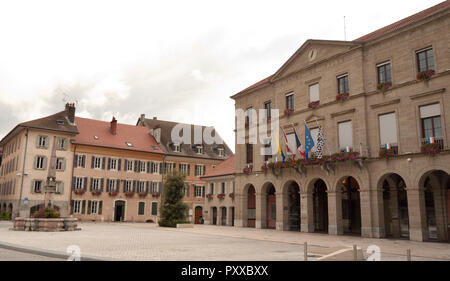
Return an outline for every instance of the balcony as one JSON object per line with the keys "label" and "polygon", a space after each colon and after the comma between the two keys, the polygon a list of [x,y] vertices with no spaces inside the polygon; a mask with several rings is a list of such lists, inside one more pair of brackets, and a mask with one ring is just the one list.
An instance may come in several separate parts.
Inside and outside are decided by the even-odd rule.
{"label": "balcony", "polygon": [[[444,149],[444,142],[443,137],[434,137],[434,142],[438,144],[439,144],[439,149],[442,150]],[[421,146],[428,144],[428,138],[421,138]]]}
{"label": "balcony", "polygon": [[379,153],[379,157],[382,158],[386,158],[398,155],[398,144],[394,143],[395,144],[391,144],[390,149],[387,149],[385,146],[385,145],[380,146]]}

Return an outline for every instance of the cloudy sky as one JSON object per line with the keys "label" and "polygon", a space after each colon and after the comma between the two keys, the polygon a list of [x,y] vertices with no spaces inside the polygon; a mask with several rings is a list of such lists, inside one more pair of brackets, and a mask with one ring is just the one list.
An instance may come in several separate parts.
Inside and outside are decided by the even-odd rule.
{"label": "cloudy sky", "polygon": [[234,103],[230,96],[273,73],[308,39],[344,40],[343,16],[346,16],[346,39],[352,40],[372,31],[441,2],[437,0],[319,1],[266,1],[234,0],[146,1],[42,1],[1,0],[0,5],[0,139],[18,123],[62,111],[66,100],[76,102],[78,116],[110,121],[113,115],[122,123],[135,124],[140,114],[161,119],[203,125],[215,126],[230,147],[234,150]]}

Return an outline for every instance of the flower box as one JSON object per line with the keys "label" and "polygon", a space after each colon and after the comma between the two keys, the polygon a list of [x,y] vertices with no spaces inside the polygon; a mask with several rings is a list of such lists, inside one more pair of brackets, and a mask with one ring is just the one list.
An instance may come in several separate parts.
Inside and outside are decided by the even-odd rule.
{"label": "flower box", "polygon": [[210,201],[213,197],[213,194],[209,193],[211,194],[206,194],[206,198],[210,199]]}
{"label": "flower box", "polygon": [[75,194],[80,195],[84,194],[85,192],[85,190],[83,189],[75,189],[74,192]]}
{"label": "flower box", "polygon": [[223,193],[219,193],[221,194],[217,194],[217,198],[223,200],[225,198],[225,194]]}
{"label": "flower box", "polygon": [[396,155],[394,149],[380,148],[379,155],[380,158],[385,158],[394,157]]}
{"label": "flower box", "polygon": [[135,192],[129,191],[128,191],[124,193],[126,197],[130,197],[134,196]]}
{"label": "flower box", "polygon": [[233,193],[230,193],[229,196],[230,198],[234,199],[235,197],[234,191]]}
{"label": "flower box", "polygon": [[439,143],[426,143],[428,144],[423,144],[421,148],[421,152],[423,153],[427,153],[433,155],[440,152],[440,147]]}
{"label": "flower box", "polygon": [[310,102],[308,105],[308,107],[314,109],[320,105],[320,101],[316,101],[314,102]]}
{"label": "flower box", "polygon": [[290,115],[294,113],[294,109],[285,109],[284,112],[284,114],[289,116]]}
{"label": "flower box", "polygon": [[91,191],[91,194],[95,196],[99,196],[101,193],[101,191]]}
{"label": "flower box", "polygon": [[108,195],[112,196],[116,196],[118,193],[119,192],[112,191],[108,193],[110,194]]}
{"label": "flower box", "polygon": [[383,94],[392,86],[392,82],[388,81],[387,82],[383,82],[378,84],[377,86],[377,90],[381,91],[382,94],[383,92]]}
{"label": "flower box", "polygon": [[250,174],[252,171],[252,166],[248,167],[243,169],[243,173],[248,174]]}
{"label": "flower box", "polygon": [[435,74],[435,70],[431,69],[423,71],[422,71],[417,74],[417,80],[419,80],[427,82],[431,79],[431,76]]}
{"label": "flower box", "polygon": [[140,192],[137,194],[141,197],[146,197],[147,196],[147,192]]}
{"label": "flower box", "polygon": [[342,103],[343,102],[347,99],[348,99],[349,95],[349,93],[344,93],[336,95],[336,100]]}
{"label": "flower box", "polygon": [[160,195],[160,193],[158,192],[153,192],[152,195],[152,197],[159,197]]}
{"label": "flower box", "polygon": [[331,161],[342,161],[351,160],[355,160],[359,158],[359,152],[342,152],[338,153],[331,155],[330,160]]}

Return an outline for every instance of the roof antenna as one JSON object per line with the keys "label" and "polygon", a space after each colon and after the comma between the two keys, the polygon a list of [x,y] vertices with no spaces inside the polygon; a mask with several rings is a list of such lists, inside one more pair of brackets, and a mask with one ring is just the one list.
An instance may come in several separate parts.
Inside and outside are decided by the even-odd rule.
{"label": "roof antenna", "polygon": [[346,38],[346,24],[345,15],[344,17],[344,40],[347,41]]}

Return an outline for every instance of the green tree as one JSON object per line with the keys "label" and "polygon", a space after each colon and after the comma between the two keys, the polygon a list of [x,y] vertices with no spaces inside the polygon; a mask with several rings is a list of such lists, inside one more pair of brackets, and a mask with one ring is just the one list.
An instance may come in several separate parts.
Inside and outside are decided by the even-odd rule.
{"label": "green tree", "polygon": [[162,196],[162,200],[160,210],[160,216],[159,225],[167,227],[176,227],[176,223],[186,223],[186,216],[188,207],[182,200],[184,195],[183,192],[183,188],[185,185],[185,181],[184,183],[185,176],[180,173],[175,172],[170,174],[166,175],[164,186],[164,190]]}

